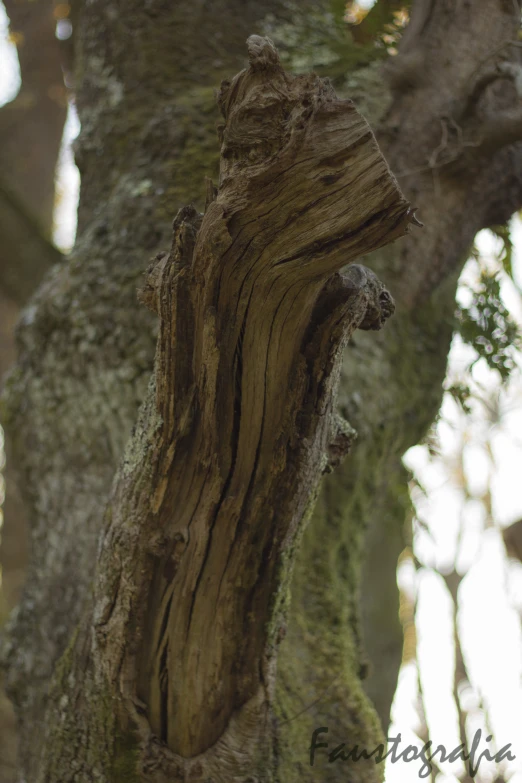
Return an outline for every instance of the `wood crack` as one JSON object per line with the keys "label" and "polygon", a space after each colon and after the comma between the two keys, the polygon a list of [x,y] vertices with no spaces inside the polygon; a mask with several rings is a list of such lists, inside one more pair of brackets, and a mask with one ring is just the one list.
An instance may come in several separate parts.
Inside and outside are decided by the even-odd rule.
{"label": "wood crack", "polygon": [[[128,464],[113,495],[110,555],[124,564],[101,667],[110,681],[116,662],[124,662],[125,680],[124,698],[136,721],[136,703],[144,703],[139,724],[143,749],[164,746],[185,772],[196,758],[204,776],[212,780],[223,741],[248,748],[233,776],[240,780],[265,741],[266,721],[249,717],[269,714],[276,654],[285,604],[277,597],[286,592],[295,542],[323,467],[329,443],[333,463],[347,446],[345,435],[332,436],[331,419],[342,345],[364,318],[380,326],[385,319],[377,285],[371,290],[368,274],[340,275],[339,270],[360,256],[406,233],[413,217],[367,125],[350,102],[338,101],[330,86],[314,75],[294,78],[284,73],[269,39],[251,39],[251,65],[221,90],[224,121],[219,193],[207,183],[207,208],[203,218],[189,207],[177,214],[171,253],[159,259],[149,274],[145,299],[160,315],[154,384],[142,409],[141,459]],[[103,604],[105,584],[98,580],[95,600]],[[148,503],[146,517],[133,504]],[[268,58],[269,67],[260,67],[260,59]]]}

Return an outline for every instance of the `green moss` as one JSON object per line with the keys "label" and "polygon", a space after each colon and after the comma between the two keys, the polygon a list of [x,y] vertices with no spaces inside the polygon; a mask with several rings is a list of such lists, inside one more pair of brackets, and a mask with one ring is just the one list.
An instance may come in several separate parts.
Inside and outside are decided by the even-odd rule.
{"label": "green moss", "polygon": [[[118,703],[108,689],[100,688],[99,681],[95,682],[89,667],[84,671],[78,646],[83,643],[78,628],[55,669],[50,696],[51,710],[54,714],[50,723],[51,728],[45,744],[46,758],[43,765],[50,775],[62,779],[64,767],[83,771],[93,780],[108,780],[112,783],[139,783],[140,777],[138,769],[139,755],[139,743],[131,730],[120,728],[118,724]],[[73,698],[78,708],[74,712],[69,711],[68,703]]]}
{"label": "green moss", "polygon": [[124,733],[117,733],[114,744],[113,760],[111,770],[111,783],[140,783],[141,779],[138,768],[139,758],[139,744],[134,734],[129,731]]}
{"label": "green moss", "polygon": [[[364,608],[370,612],[374,635],[368,649],[381,655],[376,665],[389,666],[388,691],[378,705],[383,718],[389,708],[402,648],[394,565],[404,543],[403,532],[410,506],[406,472],[400,463],[403,452],[421,438],[440,405],[441,387],[433,382],[434,376],[442,379],[451,333],[451,298],[447,290],[436,295],[419,312],[397,314],[380,334],[354,334],[345,370],[347,380],[341,393],[341,412],[360,431],[359,441],[342,467],[324,480],[321,495],[295,563],[287,634],[279,653],[275,708],[279,726],[279,780],[285,783],[316,781],[332,783],[354,780],[374,783],[383,777],[384,765],[360,761],[355,769],[343,761],[327,765],[324,751],[318,751],[315,767],[309,765],[309,747],[313,730],[327,725],[329,749],[340,743],[373,751],[384,739],[376,711],[365,691],[373,681],[382,687],[381,675],[364,683],[367,664],[362,642],[361,588]],[[391,267],[393,248],[380,258],[374,253],[372,267],[378,271],[379,265]],[[379,382],[380,394],[363,398],[353,392]],[[370,570],[363,569],[363,558],[370,552]],[[383,649],[383,640],[397,649]],[[371,525],[373,532],[369,540],[366,528]]]}
{"label": "green moss", "polygon": [[[330,493],[336,489],[329,477],[325,482],[322,498],[304,535],[294,574],[291,615],[289,619],[287,636],[281,647],[278,664],[278,679],[275,710],[279,726],[279,780],[289,783],[293,781],[333,781],[350,780],[350,765],[342,762],[325,767],[326,757],[319,751],[313,769],[309,762],[309,747],[313,731],[322,725],[329,728],[328,741],[331,749],[341,742],[371,750],[382,742],[382,734],[376,713],[365,694],[359,677],[361,662],[356,596],[359,577],[359,558],[352,556],[360,551],[361,530],[359,526],[345,526],[344,532],[332,509],[342,508],[344,498],[334,503]],[[357,781],[378,781],[383,771],[372,762],[357,762]]]}
{"label": "green moss", "polygon": [[205,177],[211,177],[216,183],[219,175],[219,145],[216,126],[219,119],[219,115],[214,88],[197,87],[181,96],[176,107],[179,132],[183,140],[182,147],[172,151],[172,156],[166,161],[171,173],[163,204],[168,205],[169,219],[175,204],[174,214],[178,207],[193,202],[198,209],[203,210],[205,193]]}
{"label": "green moss", "polygon": [[306,13],[297,5],[289,4],[291,18],[283,23],[271,15],[267,15],[263,24],[263,34],[270,36],[278,48],[283,64],[291,73],[303,73],[314,71],[320,75],[331,79],[337,88],[342,88],[347,75],[385,56],[384,50],[377,49],[373,45],[363,46],[354,43],[348,25],[344,20],[345,4],[333,0],[324,7],[314,8]]}
{"label": "green moss", "polygon": [[17,412],[17,406],[16,402],[19,398],[19,389],[23,382],[23,373],[22,368],[18,365],[14,365],[5,376],[3,386],[0,391],[0,422],[6,428],[15,421]]}
{"label": "green moss", "polygon": [[53,687],[57,693],[61,692],[66,686],[67,680],[73,669],[75,649],[79,634],[79,626],[72,633],[71,638],[67,647],[56,665],[53,680]]}
{"label": "green moss", "polygon": [[291,545],[282,552],[278,569],[278,588],[272,600],[272,608],[270,614],[270,621],[268,629],[268,644],[275,648],[281,629],[281,625],[285,622],[291,603],[291,587],[297,554],[302,544],[302,540],[318,500],[320,489],[320,482],[318,482],[309,499],[307,509],[304,514],[295,537]]}

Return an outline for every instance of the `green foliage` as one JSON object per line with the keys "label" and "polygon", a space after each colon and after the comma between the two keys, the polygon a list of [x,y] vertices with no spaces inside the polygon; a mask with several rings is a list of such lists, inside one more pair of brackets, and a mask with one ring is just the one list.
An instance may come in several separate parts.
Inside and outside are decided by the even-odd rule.
{"label": "green foliage", "polygon": [[465,414],[470,414],[472,409],[469,403],[472,394],[469,385],[461,381],[456,381],[444,390],[449,393],[454,400],[460,407]]}
{"label": "green foliage", "polygon": [[504,383],[508,378],[515,365],[513,355],[516,348],[520,346],[520,331],[503,302],[500,291],[500,279],[497,272],[493,273],[482,269],[478,289],[473,291],[473,299],[469,307],[458,307],[456,314],[459,332],[464,342],[472,346],[478,355],[474,363],[480,358],[484,358],[490,368],[498,370]]}
{"label": "green foliage", "polygon": [[491,226],[490,230],[496,237],[502,241],[502,249],[498,257],[499,260],[505,272],[516,285],[513,275],[513,269],[512,265],[513,255],[513,243],[511,237],[509,225]]}
{"label": "green foliage", "polygon": [[298,4],[288,3],[290,15],[287,22],[282,22],[270,13],[265,17],[262,32],[270,37],[276,45],[285,68],[293,73],[306,73],[312,71],[331,79],[334,85],[355,69],[365,66],[379,55],[373,47],[357,46],[352,40],[349,29],[349,25],[345,22],[337,0],[332,0],[329,12],[320,7],[303,14]]}
{"label": "green foliage", "polygon": [[378,0],[364,17],[357,23],[363,10],[358,2],[350,2],[347,6],[347,19],[357,21],[352,30],[354,40],[361,44],[372,42],[376,46],[384,49],[391,54],[395,54],[397,45],[409,19],[409,9],[411,5],[411,0]]}

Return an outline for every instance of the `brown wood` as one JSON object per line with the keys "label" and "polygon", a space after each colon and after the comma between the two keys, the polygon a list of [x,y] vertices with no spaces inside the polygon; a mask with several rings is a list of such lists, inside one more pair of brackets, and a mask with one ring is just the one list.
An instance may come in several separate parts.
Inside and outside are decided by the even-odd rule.
{"label": "brown wood", "polygon": [[352,442],[332,412],[342,349],[354,328],[378,329],[394,309],[391,297],[371,272],[358,265],[339,272],[358,257],[406,233],[414,217],[377,146],[371,130],[350,101],[338,100],[328,82],[314,75],[293,77],[284,72],[271,40],[253,35],[248,42],[250,66],[220,88],[219,103],[224,118],[219,189],[211,194],[204,218],[192,207],[183,208],[176,217],[171,252],[160,254],[150,268],[140,298],[159,315],[160,328],[152,383],[113,490],[100,550],[95,591],[93,643],[89,655],[106,688],[125,704],[123,723],[140,727],[145,767],[157,753],[182,777],[196,760],[214,780],[226,780],[227,764],[238,774],[246,774],[270,745],[269,717],[275,682],[276,651],[287,604],[287,590],[303,520],[328,461],[338,462]]}

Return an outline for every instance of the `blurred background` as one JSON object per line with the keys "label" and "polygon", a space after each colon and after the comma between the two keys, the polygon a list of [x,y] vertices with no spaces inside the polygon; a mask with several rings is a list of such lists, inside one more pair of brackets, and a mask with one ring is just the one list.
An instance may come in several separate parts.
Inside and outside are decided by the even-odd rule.
{"label": "blurred background", "polygon": [[[460,328],[453,338],[441,410],[424,443],[409,450],[403,462],[411,473],[411,544],[402,551],[397,574],[405,640],[402,667],[392,713],[391,738],[400,733],[404,744],[420,745],[429,739],[452,750],[480,727],[484,736],[493,735],[494,741],[480,744],[495,751],[510,743],[516,760],[498,765],[482,761],[476,781],[522,783],[522,366],[519,337],[522,326],[522,221],[515,215],[507,228],[480,232],[460,279],[457,301]],[[11,32],[6,8],[0,3],[0,181],[1,199],[18,198],[9,188],[10,164],[22,153],[26,165],[21,167],[28,210],[62,253],[68,253],[74,243],[80,180],[71,146],[80,129],[72,91],[68,90],[67,58],[72,50],[73,24],[68,3],[55,3],[53,24],[60,55],[49,45],[48,17],[28,16],[27,4],[10,2]],[[14,496],[0,514],[10,521],[2,528],[0,623],[18,602],[27,554],[25,524],[19,500]],[[0,372],[4,373],[14,358],[13,328],[20,303],[34,290],[43,272],[24,260],[23,279],[4,283],[12,296],[0,299]],[[9,771],[14,764],[13,717],[8,701],[0,694],[0,781],[9,780]],[[379,42],[393,56],[408,15],[407,7],[397,9],[394,23]],[[386,780],[407,783],[418,778],[419,763],[396,763],[387,766]],[[442,763],[433,775],[439,783],[470,780],[463,765]],[[363,20],[374,3],[363,1],[346,5],[347,19],[355,25]],[[27,99],[28,111],[22,127],[14,123],[8,107]],[[42,147],[38,129],[44,121],[54,129]],[[49,190],[49,167],[56,161],[55,190]],[[56,82],[56,67],[65,68],[65,83]],[[7,476],[9,467],[0,451],[0,463]],[[4,479],[0,477],[0,506],[4,498]],[[20,74],[20,60],[25,58],[24,84]]]}

